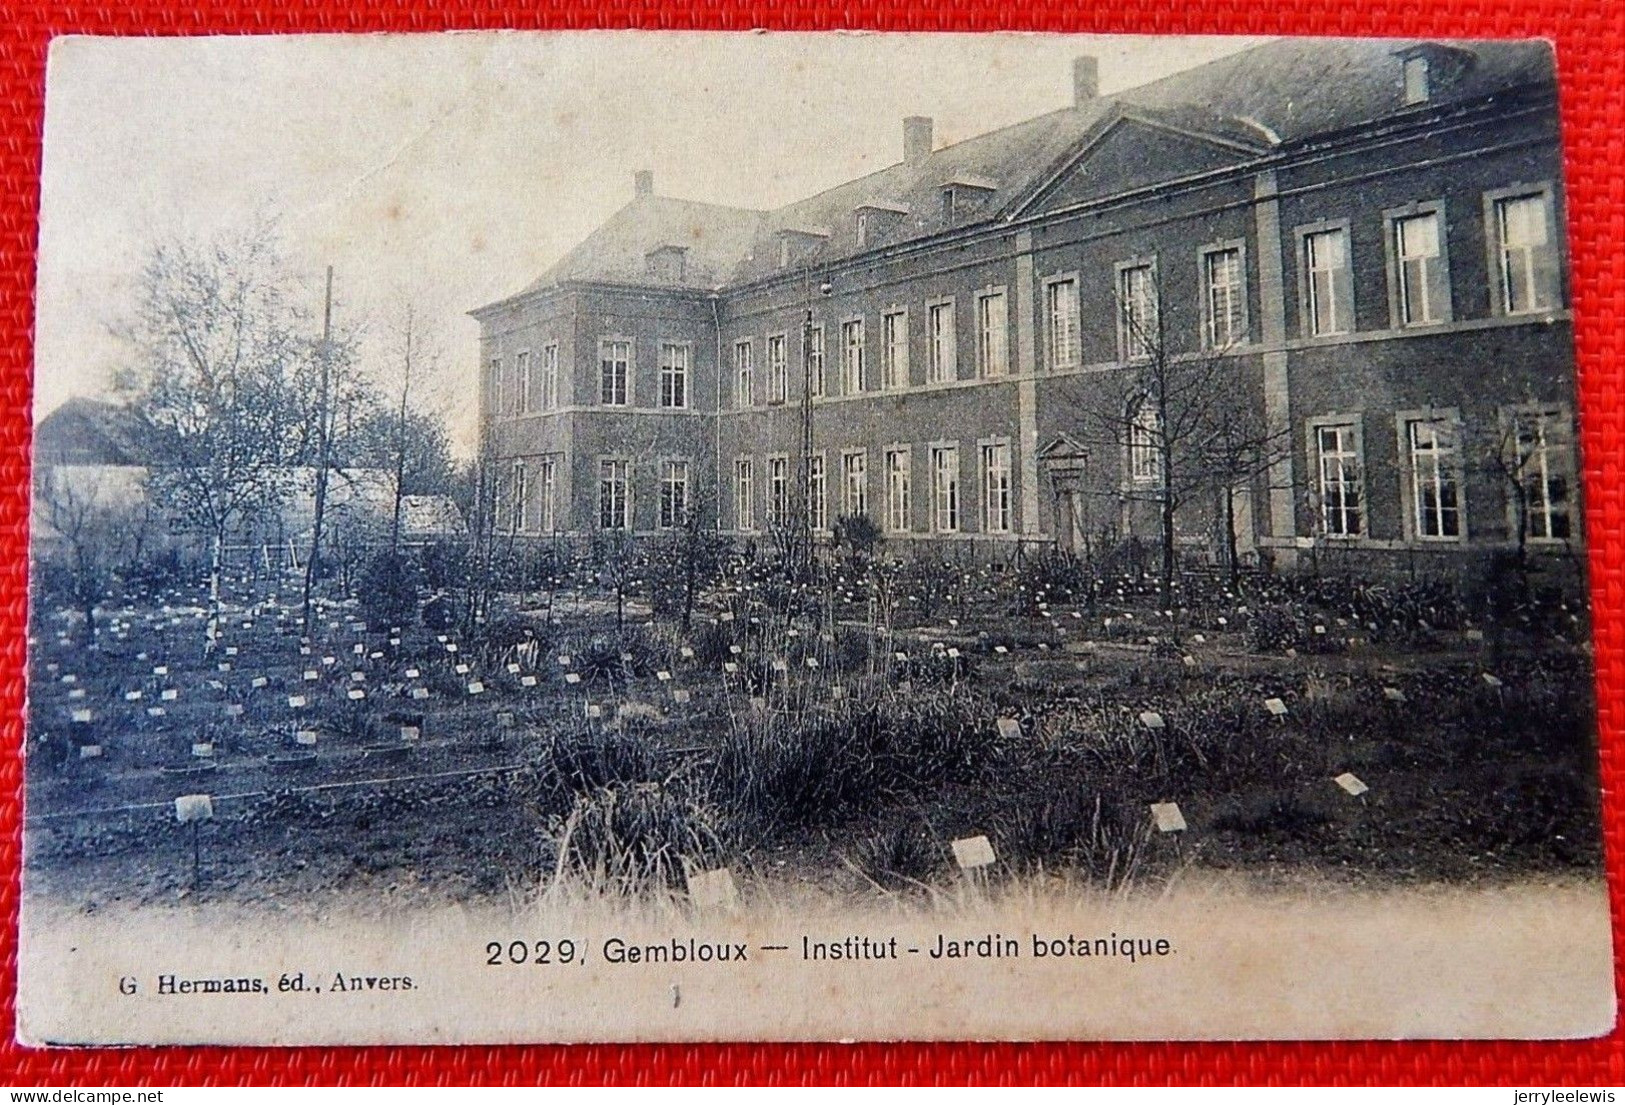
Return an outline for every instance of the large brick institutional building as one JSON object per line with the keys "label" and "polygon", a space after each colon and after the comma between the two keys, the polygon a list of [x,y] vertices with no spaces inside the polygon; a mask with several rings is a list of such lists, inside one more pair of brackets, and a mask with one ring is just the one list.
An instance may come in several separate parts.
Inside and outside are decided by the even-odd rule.
{"label": "large brick institutional building", "polygon": [[803,389],[813,394],[807,513],[820,532],[842,515],[866,514],[897,544],[948,542],[996,557],[1036,543],[1080,550],[1155,533],[1179,411],[1143,401],[1151,376],[1223,385],[1188,402],[1237,404],[1262,462],[1198,489],[1202,442],[1180,445],[1179,540],[1209,550],[1227,497],[1241,556],[1287,563],[1336,548],[1443,565],[1455,551],[1516,545],[1569,550],[1580,539],[1562,184],[1553,60],[1543,44],[1281,40],[1112,96],[1099,95],[1093,58],[1075,62],[1075,102],[1055,112],[941,149],[926,118],[905,119],[900,163],[775,211],[740,210],[663,197],[640,172],[632,201],[525,290],[472,312],[482,325],[482,447],[503,473],[501,526],[524,535],[670,527],[695,508],[728,535],[761,535],[800,506]]}

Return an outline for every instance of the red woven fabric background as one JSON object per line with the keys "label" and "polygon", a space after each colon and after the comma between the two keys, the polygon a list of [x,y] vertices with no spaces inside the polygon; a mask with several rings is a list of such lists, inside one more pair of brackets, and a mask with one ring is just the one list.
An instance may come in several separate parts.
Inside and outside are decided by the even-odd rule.
{"label": "red woven fabric background", "polygon": [[[552,0],[525,6],[482,0],[249,0],[245,3],[132,0],[119,4],[7,2],[0,23],[0,602],[0,912],[5,916],[0,998],[6,1008],[0,1082],[42,1086],[221,1084],[849,1083],[1502,1084],[1529,1085],[1625,1084],[1625,1035],[1581,1043],[1416,1043],[1184,1045],[764,1045],[325,1049],[171,1049],[27,1051],[12,1042],[21,807],[19,749],[22,733],[32,312],[46,47],[58,34],[178,34],[520,28],[605,28],[992,30],[1550,38],[1558,45],[1568,189],[1605,792],[1625,782],[1625,503],[1620,485],[1625,449],[1625,395],[1621,395],[1625,273],[1625,5],[1613,0],[1198,0],[1122,0],[1097,6],[1042,0],[1023,5],[983,0],[819,3],[815,0]],[[1621,920],[1625,807],[1610,797],[1604,809],[1617,945],[1625,943]]]}

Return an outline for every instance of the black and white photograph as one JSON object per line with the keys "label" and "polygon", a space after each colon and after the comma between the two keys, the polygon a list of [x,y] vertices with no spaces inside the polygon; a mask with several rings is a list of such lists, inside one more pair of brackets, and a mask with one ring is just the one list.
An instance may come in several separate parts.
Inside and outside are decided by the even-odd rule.
{"label": "black and white photograph", "polygon": [[26,1044],[354,1044],[677,1040],[1542,1038],[1599,1036],[1614,1024],[1556,55],[1544,41],[627,31],[55,40],[47,80],[36,335],[19,1035]]}

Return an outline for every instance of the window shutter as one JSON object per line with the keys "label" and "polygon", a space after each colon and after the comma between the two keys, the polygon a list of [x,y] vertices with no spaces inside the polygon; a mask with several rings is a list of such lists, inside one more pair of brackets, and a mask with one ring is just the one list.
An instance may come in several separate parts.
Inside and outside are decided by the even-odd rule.
{"label": "window shutter", "polygon": [[1337,332],[1352,332],[1354,328],[1354,311],[1352,273],[1351,263],[1346,253],[1344,264],[1332,272],[1332,278],[1336,315],[1333,328]]}
{"label": "window shutter", "polygon": [[1545,242],[1535,248],[1532,252],[1532,263],[1534,267],[1534,282],[1539,301],[1539,308],[1547,310],[1556,309],[1562,306],[1561,283],[1555,230],[1552,226],[1551,212],[1548,208],[1546,215],[1548,222],[1548,230]]}
{"label": "window shutter", "polygon": [[1448,270],[1442,248],[1440,255],[1432,260],[1428,268],[1427,291],[1433,319],[1437,321],[1448,321],[1453,319],[1453,306],[1451,302],[1451,288]]}

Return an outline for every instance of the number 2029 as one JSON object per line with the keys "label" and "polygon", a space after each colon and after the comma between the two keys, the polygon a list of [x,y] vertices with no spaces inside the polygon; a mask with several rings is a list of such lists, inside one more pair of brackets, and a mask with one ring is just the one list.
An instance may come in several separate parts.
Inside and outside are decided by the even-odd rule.
{"label": "number 2029", "polygon": [[533,963],[538,965],[567,964],[577,961],[578,951],[576,943],[569,939],[562,939],[554,942],[544,940],[530,941],[515,940],[507,943],[492,941],[486,944],[487,965],[497,966]]}

